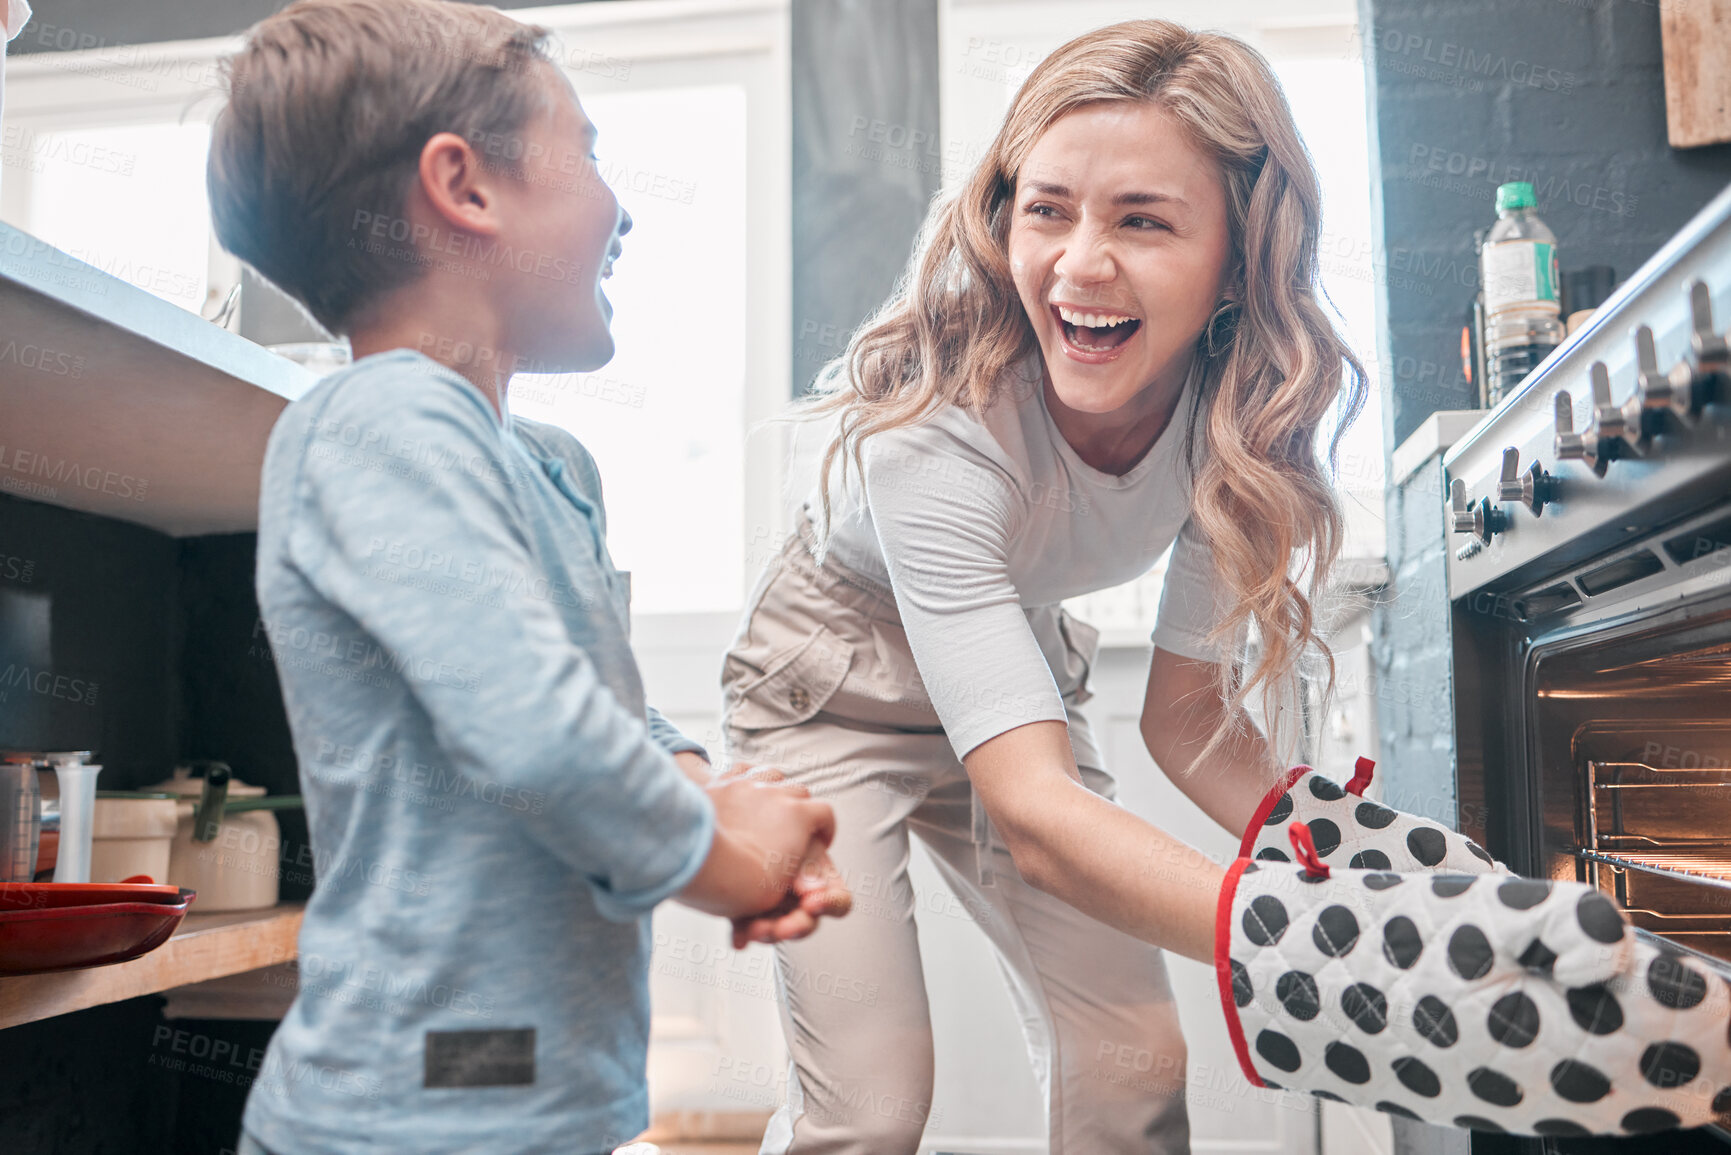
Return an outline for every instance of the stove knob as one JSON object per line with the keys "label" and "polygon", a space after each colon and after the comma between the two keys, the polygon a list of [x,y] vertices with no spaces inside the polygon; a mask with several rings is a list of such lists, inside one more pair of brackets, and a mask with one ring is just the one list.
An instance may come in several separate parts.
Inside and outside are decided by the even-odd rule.
{"label": "stove knob", "polygon": [[1577,460],[1583,462],[1599,476],[1604,476],[1608,458],[1600,453],[1600,443],[1592,423],[1582,433],[1573,430],[1573,401],[1567,390],[1559,390],[1555,395],[1555,427],[1554,450],[1559,461]]}
{"label": "stove knob", "polygon": [[[1603,362],[1594,362],[1590,371],[1592,398],[1591,426],[1600,444],[1601,456],[1608,459],[1621,456],[1620,450],[1625,450],[1642,456],[1651,442],[1643,425],[1641,403],[1638,395],[1632,395],[1624,405],[1614,404],[1611,399],[1608,370]],[[1644,354],[1650,363],[1653,359],[1651,331],[1642,325],[1637,332],[1637,349],[1638,363],[1643,349],[1642,333],[1645,333]]]}
{"label": "stove knob", "polygon": [[1519,449],[1511,446],[1504,449],[1501,461],[1501,470],[1497,490],[1499,500],[1507,502],[1524,500],[1518,476],[1519,468]]}
{"label": "stove knob", "polygon": [[1692,425],[1700,410],[1716,401],[1731,373],[1731,356],[1725,337],[1714,331],[1709,288],[1697,279],[1689,287],[1691,329],[1690,350],[1665,376],[1654,381],[1642,397],[1648,409],[1672,416],[1683,425]]}
{"label": "stove knob", "polygon": [[1465,480],[1457,478],[1452,481],[1450,489],[1450,503],[1447,511],[1452,532],[1457,533],[1474,533],[1474,511],[1468,501]]}
{"label": "stove knob", "polygon": [[1707,387],[1699,401],[1703,406],[1719,400],[1718,392],[1731,378],[1731,348],[1725,335],[1716,332],[1713,325],[1710,291],[1704,282],[1696,280],[1690,286],[1691,326],[1691,356],[1693,372]]}
{"label": "stove knob", "polygon": [[1503,452],[1501,475],[1498,482],[1497,495],[1500,501],[1522,503],[1536,516],[1541,516],[1544,506],[1554,500],[1554,478],[1535,460],[1524,474],[1519,472],[1519,450],[1509,446]]}
{"label": "stove knob", "polygon": [[1482,498],[1476,503],[1469,504],[1464,480],[1456,478],[1451,484],[1449,514],[1451,529],[1456,533],[1471,533],[1480,543],[1489,544],[1493,536],[1504,531],[1508,523],[1507,515],[1498,507],[1491,504],[1488,498]]}

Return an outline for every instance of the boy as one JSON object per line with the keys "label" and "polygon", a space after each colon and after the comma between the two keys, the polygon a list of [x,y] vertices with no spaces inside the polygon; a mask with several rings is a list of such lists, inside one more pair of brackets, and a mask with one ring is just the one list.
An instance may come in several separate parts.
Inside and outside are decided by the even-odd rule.
{"label": "boy", "polygon": [[591,457],[565,432],[511,419],[506,396],[513,369],[593,370],[611,358],[610,307],[600,289],[631,223],[592,166],[593,128],[542,47],[544,33],[488,9],[431,0],[302,0],[256,26],[230,65],[230,99],[214,129],[208,175],[214,222],[223,244],[301,302],[328,330],[349,335],[356,361],[287,408],[271,434],[262,478],[257,581],[297,751],[319,881],[300,936],[300,993],[271,1044],[246,1108],[242,1149],[275,1152],[603,1152],[646,1126],[648,911],[666,896],[735,920],[735,941],[803,936],[823,913],[846,913],[846,890],[799,864],[820,861],[834,826],[828,806],[759,777],[711,785],[703,752],[647,706],[628,642],[628,588],[608,557],[599,481]]}

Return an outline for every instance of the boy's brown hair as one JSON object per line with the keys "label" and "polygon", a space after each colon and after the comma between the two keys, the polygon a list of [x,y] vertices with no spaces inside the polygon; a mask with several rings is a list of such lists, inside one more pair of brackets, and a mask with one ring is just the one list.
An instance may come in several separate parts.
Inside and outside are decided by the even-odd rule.
{"label": "boy's brown hair", "polygon": [[516,134],[547,101],[547,29],[517,22],[494,9],[439,0],[299,0],[251,28],[242,48],[225,62],[227,101],[213,128],[206,179],[216,233],[223,246],[304,305],[315,319],[333,333],[344,333],[358,310],[377,296],[416,277],[419,266],[402,208],[426,140],[443,131],[468,139],[487,160],[518,172],[517,149],[493,147]]}

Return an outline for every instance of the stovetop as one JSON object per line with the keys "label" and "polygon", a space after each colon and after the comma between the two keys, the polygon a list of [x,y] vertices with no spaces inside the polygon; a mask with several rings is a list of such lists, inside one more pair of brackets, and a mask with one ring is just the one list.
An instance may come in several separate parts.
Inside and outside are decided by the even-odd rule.
{"label": "stovetop", "polygon": [[1451,600],[1534,587],[1548,578],[1570,576],[1565,596],[1592,597],[1568,572],[1590,558],[1614,562],[1623,545],[1682,520],[1731,494],[1731,383],[1711,369],[1724,363],[1724,329],[1731,320],[1731,188],[1727,188],[1636,273],[1445,457],[1451,532],[1448,574]]}

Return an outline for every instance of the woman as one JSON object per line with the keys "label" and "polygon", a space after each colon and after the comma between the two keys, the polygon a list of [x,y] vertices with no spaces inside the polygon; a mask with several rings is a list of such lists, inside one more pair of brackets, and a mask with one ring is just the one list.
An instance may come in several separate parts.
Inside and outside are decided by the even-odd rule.
{"label": "woman", "polygon": [[[1278,684],[1314,637],[1308,593],[1287,574],[1307,555],[1311,590],[1328,574],[1341,522],[1312,437],[1349,373],[1348,412],[1360,405],[1364,376],[1309,288],[1320,196],[1305,152],[1268,66],[1240,42],[1150,20],[1101,30],[1058,49],[1027,79],[994,143],[959,196],[936,210],[902,290],[853,340],[844,385],[823,404],[842,419],[809,520],[760,584],[726,668],[728,734],[737,758],[779,766],[838,808],[834,857],[856,894],[855,919],[781,954],[797,1078],[763,1150],[913,1152],[930,1098],[933,1056],[906,871],[909,829],[918,833],[1004,959],[1049,1101],[1052,1151],[1187,1150],[1184,1045],[1159,949],[1091,919],[1130,909],[1167,943],[1206,958],[1212,942],[1212,905],[1181,901],[1209,889],[1208,863],[1170,840],[1134,895],[1122,891],[1125,859],[1099,855],[1096,876],[1045,877],[1065,854],[1040,834],[1062,814],[1078,842],[1124,837],[1145,857],[1148,826],[1103,801],[1116,792],[1081,713],[1096,635],[1057,603],[1140,576],[1176,541],[1159,616],[1143,729],[1154,758],[1209,815],[1239,833],[1275,775],[1268,744],[1239,707],[1248,692]],[[1166,1096],[1088,1076],[1102,1041],[1154,1050]],[[799,982],[803,974],[857,974],[886,993],[866,1012]],[[1253,620],[1263,641],[1260,660],[1238,687],[1222,649]],[[1173,865],[1199,874],[1194,892],[1170,885]],[[886,1099],[912,1108],[886,1114],[847,1105]]]}
{"label": "woman", "polygon": [[[1316,178],[1269,66],[1242,42],[1157,20],[1106,27],[1059,48],[1028,77],[980,166],[956,198],[937,207],[903,286],[854,339],[818,409],[840,416],[807,517],[759,584],[724,669],[727,734],[736,758],[779,767],[836,807],[834,859],[857,898],[853,918],[778,949],[793,1078],[762,1151],[913,1155],[928,1112],[934,1058],[907,873],[909,831],[918,834],[999,953],[1047,1100],[1053,1155],[1188,1150],[1184,1045],[1158,947],[1216,961],[1264,1059],[1288,1086],[1289,1051],[1317,1041],[1271,1019],[1300,1004],[1250,1005],[1285,928],[1256,923],[1276,871],[1229,872],[1112,803],[1114,788],[1081,712],[1096,636],[1058,603],[1138,577],[1172,544],[1141,726],[1150,753],[1183,792],[1261,857],[1286,858],[1275,837],[1288,816],[1313,819],[1302,881],[1321,880],[1331,854],[1354,867],[1485,871],[1489,857],[1453,833],[1353,798],[1322,779],[1289,791],[1244,704],[1254,693],[1274,703],[1306,651],[1321,651],[1311,607],[1337,553],[1341,519],[1314,442],[1319,423],[1339,403],[1349,419],[1362,402],[1364,374],[1321,310],[1313,288],[1319,201]],[[1125,1046],[1152,1051],[1163,1095],[1107,1078],[1095,1059]],[[1245,930],[1216,958],[1216,902]],[[1257,658],[1240,669],[1234,644],[1254,628]],[[1312,936],[1337,955],[1326,917]]]}

